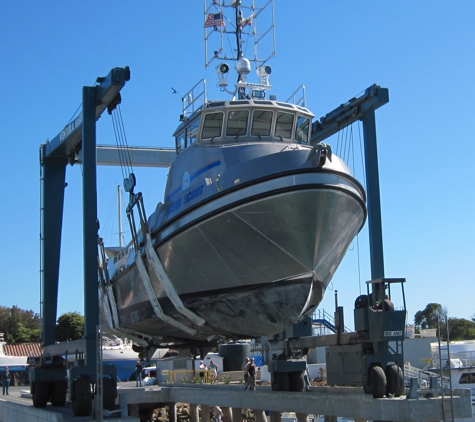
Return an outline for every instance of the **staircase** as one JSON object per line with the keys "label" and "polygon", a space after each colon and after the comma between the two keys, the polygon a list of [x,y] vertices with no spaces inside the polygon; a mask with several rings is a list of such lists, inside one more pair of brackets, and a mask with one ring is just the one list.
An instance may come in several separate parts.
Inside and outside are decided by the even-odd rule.
{"label": "staircase", "polygon": [[[329,334],[329,331],[336,334],[337,330],[335,324],[334,317],[328,313],[323,310],[317,309],[312,316],[312,322],[314,330],[314,334],[321,335]],[[345,326],[343,332],[350,332],[351,330]]]}

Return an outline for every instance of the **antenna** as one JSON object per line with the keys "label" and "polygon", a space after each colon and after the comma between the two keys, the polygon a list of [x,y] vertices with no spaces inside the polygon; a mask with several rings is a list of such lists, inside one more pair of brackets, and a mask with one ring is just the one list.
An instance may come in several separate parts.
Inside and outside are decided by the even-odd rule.
{"label": "antenna", "polygon": [[[258,7],[255,0],[231,0],[229,4],[225,4],[223,0],[204,0],[204,33],[205,55],[205,69],[209,66],[214,59],[237,61],[245,56],[254,63],[256,68],[262,66],[276,54],[275,41],[274,8],[274,0],[268,0],[263,7]],[[258,47],[261,43],[261,55],[259,55]],[[259,28],[257,24],[259,16]],[[269,52],[264,55],[263,51]]]}

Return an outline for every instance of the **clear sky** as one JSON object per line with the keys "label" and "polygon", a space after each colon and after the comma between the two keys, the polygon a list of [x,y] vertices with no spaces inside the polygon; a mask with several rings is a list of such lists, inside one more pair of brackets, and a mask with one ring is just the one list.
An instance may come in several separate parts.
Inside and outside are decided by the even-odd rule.
{"label": "clear sky", "polygon": [[[451,317],[469,318],[475,314],[474,286],[475,262],[475,106],[475,2],[471,0],[367,1],[275,0],[277,56],[269,62],[273,69],[270,81],[278,98],[285,101],[300,84],[306,85],[307,106],[319,118],[375,83],[389,89],[390,102],[376,111],[385,265],[385,277],[406,277],[405,289],[409,321],[431,301],[443,304]],[[130,66],[132,77],[122,91],[122,114],[129,145],[173,147],[172,135],[182,109],[179,96],[172,94],[171,86],[183,94],[204,77],[212,87],[216,82],[214,69],[205,70],[203,55],[203,0],[161,1],[32,1],[18,0],[0,4],[1,82],[0,146],[3,205],[0,209],[0,227],[2,264],[0,305],[40,311],[40,290],[40,171],[38,155],[39,144],[55,137],[69,121],[81,102],[81,86],[92,86],[98,76],[105,76],[114,67]],[[67,175],[58,313],[77,311],[83,314],[81,167],[67,167]],[[339,304],[345,306],[346,325],[352,327],[352,311],[355,298],[366,289],[365,282],[371,278],[366,227],[351,247],[330,286],[321,308],[333,313],[335,288],[339,293]],[[98,168],[98,211],[102,235],[108,244],[117,244],[116,186],[122,182],[121,168]],[[149,214],[162,199],[166,169],[136,169],[138,190],[142,191]],[[356,162],[361,161],[359,148],[361,125],[355,124],[352,130],[328,140],[336,152],[339,143],[352,135]],[[98,144],[116,144],[110,118],[106,113],[97,124]],[[353,167],[357,179],[365,182],[359,165]],[[396,296],[396,306],[402,305]]]}

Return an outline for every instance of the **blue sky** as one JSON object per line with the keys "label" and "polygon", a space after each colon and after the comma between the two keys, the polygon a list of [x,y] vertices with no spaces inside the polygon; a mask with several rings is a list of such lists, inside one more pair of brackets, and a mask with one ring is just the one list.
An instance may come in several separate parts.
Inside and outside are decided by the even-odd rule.
{"label": "blue sky", "polygon": [[[275,0],[277,58],[271,59],[273,94],[283,101],[302,83],[306,86],[307,106],[319,118],[375,83],[389,89],[390,102],[376,112],[386,277],[406,277],[405,289],[409,321],[431,301],[443,304],[451,317],[470,318],[475,312],[474,290],[475,258],[474,249],[475,117],[475,1],[465,0],[446,2],[435,0],[366,1]],[[0,227],[2,264],[0,304],[39,311],[40,292],[39,145],[58,134],[80,105],[82,85],[93,85],[97,76],[104,76],[114,67],[130,66],[132,77],[122,91],[121,109],[129,145],[171,147],[181,108],[180,97],[172,94],[171,86],[183,94],[203,77],[213,86],[216,80],[214,69],[205,71],[203,61],[203,4],[201,0],[128,2],[122,1],[16,1],[0,5],[1,76],[0,150],[3,205],[0,209]],[[58,315],[71,311],[83,312],[81,181],[81,167],[68,167],[61,263]],[[339,293],[339,304],[345,306],[346,325],[352,327],[352,305],[370,277],[367,231],[365,227],[351,247],[330,286],[321,308],[333,313],[335,288]],[[98,168],[98,214],[101,221],[101,234],[108,244],[117,244],[116,185],[122,183],[121,168]],[[135,173],[149,214],[162,199],[167,170],[136,169]],[[97,124],[98,144],[116,144],[110,118],[104,114]],[[356,161],[360,160],[359,146],[361,127],[355,124],[352,131]],[[327,140],[336,150],[339,142],[351,132]],[[363,182],[362,170],[357,164],[354,173]],[[395,297],[396,306],[401,306],[400,298]]]}

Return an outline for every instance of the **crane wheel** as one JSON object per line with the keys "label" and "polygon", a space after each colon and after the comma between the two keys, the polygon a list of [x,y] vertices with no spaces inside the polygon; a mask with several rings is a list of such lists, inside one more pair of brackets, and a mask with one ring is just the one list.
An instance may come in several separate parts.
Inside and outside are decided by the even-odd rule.
{"label": "crane wheel", "polygon": [[88,377],[80,376],[74,382],[73,388],[74,390],[74,399],[72,405],[74,416],[90,416],[92,412],[92,398],[91,385]]}
{"label": "crane wheel", "polygon": [[395,365],[390,365],[386,367],[385,375],[386,375],[387,382],[386,395],[392,394],[396,397],[400,397],[404,391],[404,378],[402,370],[399,366],[394,364]]}
{"label": "crane wheel", "polygon": [[372,389],[373,398],[383,398],[386,393],[387,383],[386,376],[383,369],[379,366],[374,366],[370,368],[369,373],[370,384]]}

